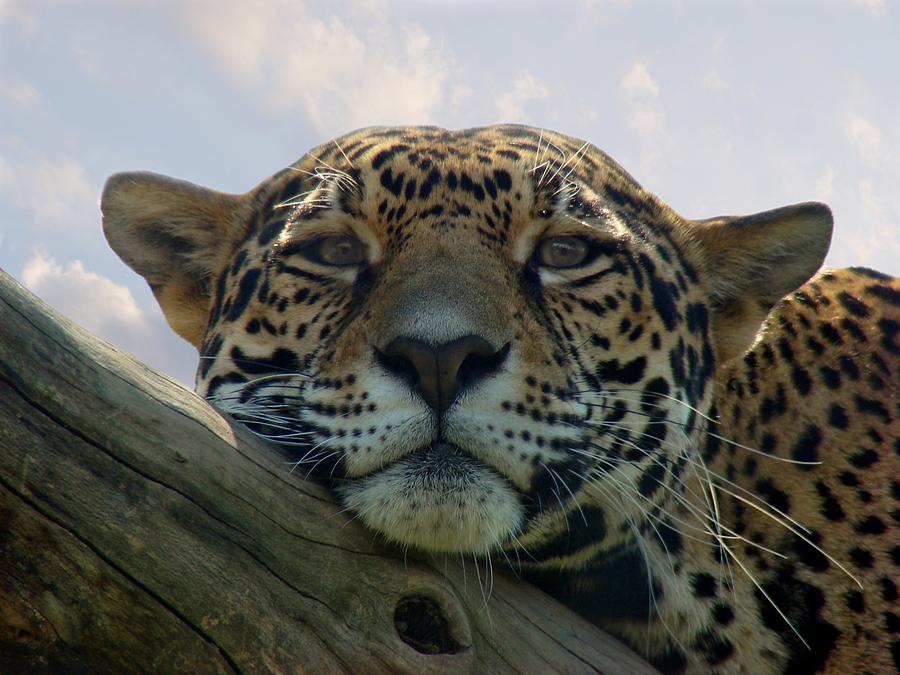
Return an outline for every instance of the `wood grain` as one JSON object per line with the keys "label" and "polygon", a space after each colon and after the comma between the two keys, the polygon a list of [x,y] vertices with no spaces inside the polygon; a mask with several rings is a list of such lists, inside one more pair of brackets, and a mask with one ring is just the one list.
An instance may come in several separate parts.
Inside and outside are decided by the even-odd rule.
{"label": "wood grain", "polygon": [[284,457],[220,415],[196,395],[66,320],[0,271],[0,672],[57,673],[207,673],[400,672],[404,673],[561,672],[650,673],[654,671],[628,649],[513,575],[496,571],[489,597],[485,601],[485,566],[404,554],[384,545],[350,519],[323,488],[290,473]]}

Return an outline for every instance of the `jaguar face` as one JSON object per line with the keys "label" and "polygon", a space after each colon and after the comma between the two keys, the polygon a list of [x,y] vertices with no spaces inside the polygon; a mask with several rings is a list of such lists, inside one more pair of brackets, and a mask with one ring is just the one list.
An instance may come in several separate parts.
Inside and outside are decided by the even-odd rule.
{"label": "jaguar face", "polygon": [[[709,410],[710,383],[717,363],[745,347],[782,287],[807,272],[785,263],[784,272],[750,287],[734,282],[748,264],[776,254],[761,243],[770,228],[782,227],[789,257],[825,207],[807,204],[741,220],[686,221],[648,193],[606,155],[579,140],[523,127],[506,126],[455,132],[431,128],[368,129],[321,147],[245,195],[232,197],[140,173],[111,178],[103,199],[107,235],[120,254],[148,278],[172,325],[201,351],[196,391],[259,434],[296,452],[297,469],[327,482],[362,522],[394,542],[433,551],[483,554],[522,547],[537,561],[576,553],[571,562],[630,541],[637,531],[656,526],[666,503],[683,498],[684,477],[703,463],[696,450]],[[170,248],[151,262],[146,250],[161,242]]]}

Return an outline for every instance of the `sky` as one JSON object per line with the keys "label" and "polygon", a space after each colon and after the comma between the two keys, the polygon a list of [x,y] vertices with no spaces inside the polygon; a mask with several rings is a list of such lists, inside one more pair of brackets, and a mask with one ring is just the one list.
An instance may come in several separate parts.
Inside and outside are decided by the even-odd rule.
{"label": "sky", "polygon": [[755,212],[809,199],[830,204],[837,223],[828,266],[862,265],[900,274],[900,7],[891,0],[721,1],[574,0],[570,2],[380,1],[127,1],[65,2],[0,0],[0,267],[61,312],[117,346],[191,387],[197,359],[195,350],[169,330],[145,283],[113,255],[101,233],[97,199],[106,176],[121,170],[147,169],[229,192],[243,192],[329,138],[365,125],[434,124],[454,129],[512,121],[555,130],[588,140],[608,152],[645,186],[687,218]]}

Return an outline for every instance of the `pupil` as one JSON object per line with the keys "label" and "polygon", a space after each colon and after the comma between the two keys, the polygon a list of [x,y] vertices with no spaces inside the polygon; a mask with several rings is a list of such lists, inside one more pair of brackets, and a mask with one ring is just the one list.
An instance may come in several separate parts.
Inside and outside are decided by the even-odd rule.
{"label": "pupil", "polygon": [[575,253],[575,247],[568,243],[561,242],[557,244],[558,254],[565,260],[571,259]]}
{"label": "pupil", "polygon": [[565,240],[554,242],[555,257],[559,266],[570,265],[578,261],[580,254],[580,248],[574,242]]}
{"label": "pupil", "polygon": [[356,245],[356,242],[348,237],[336,237],[327,241],[325,250],[323,252],[326,258],[333,264],[348,264],[356,261],[358,257]]}

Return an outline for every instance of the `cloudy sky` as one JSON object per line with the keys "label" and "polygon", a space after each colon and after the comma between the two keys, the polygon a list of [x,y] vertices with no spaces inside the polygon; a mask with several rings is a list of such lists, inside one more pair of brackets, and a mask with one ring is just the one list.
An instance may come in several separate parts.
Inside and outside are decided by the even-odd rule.
{"label": "cloudy sky", "polygon": [[836,233],[828,265],[862,264],[900,274],[900,8],[891,0],[707,1],[437,2],[327,2],[224,0],[201,2],[0,0],[0,267],[76,321],[185,383],[193,383],[195,351],[168,330],[145,284],[108,250],[100,230],[97,199],[106,175],[125,169],[149,169],[227,191],[242,192],[333,135],[371,124],[424,123],[456,128],[511,121],[551,128],[589,140],[613,155],[641,182],[687,217],[745,213],[810,199],[828,201],[836,216]]}

